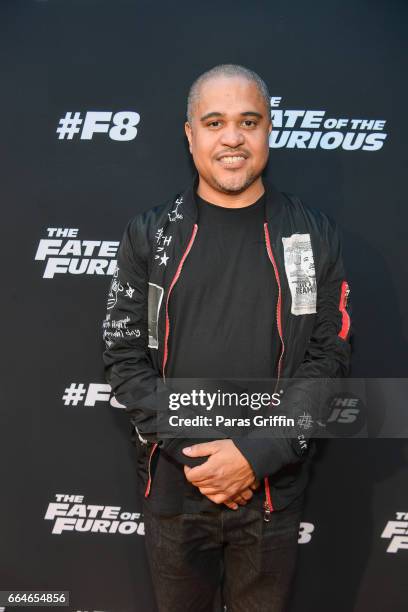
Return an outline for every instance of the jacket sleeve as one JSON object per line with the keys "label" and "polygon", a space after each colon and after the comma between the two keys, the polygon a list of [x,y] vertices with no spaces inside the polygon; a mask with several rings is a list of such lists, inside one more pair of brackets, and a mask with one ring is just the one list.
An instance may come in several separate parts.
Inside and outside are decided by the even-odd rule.
{"label": "jacket sleeve", "polygon": [[117,265],[109,287],[105,319],[102,324],[105,348],[103,358],[105,376],[117,401],[124,406],[127,413],[140,441],[144,444],[158,443],[160,448],[179,462],[193,467],[205,461],[205,457],[191,458],[182,454],[182,448],[218,437],[194,439],[178,437],[173,438],[167,437],[159,438],[157,434],[158,417],[168,411],[170,390],[165,384],[162,378],[152,364],[148,351],[148,294],[147,249],[143,246],[143,231],[140,227],[140,217],[136,216],[127,223],[118,251]]}
{"label": "jacket sleeve", "polygon": [[334,379],[345,377],[349,374],[351,351],[350,338],[352,333],[351,324],[352,307],[349,297],[350,288],[346,280],[342,256],[341,240],[338,227],[334,221],[325,215],[327,222],[327,231],[325,232],[326,248],[330,256],[317,290],[317,297],[315,323],[305,351],[304,358],[291,379],[282,382],[283,392],[280,405],[273,409],[273,414],[280,414],[294,419],[295,427],[277,428],[268,430],[268,438],[261,438],[251,430],[246,437],[233,438],[235,444],[250,463],[258,479],[278,471],[286,465],[296,463],[303,460],[309,452],[311,439],[328,418],[330,411],[328,399],[335,386]]}

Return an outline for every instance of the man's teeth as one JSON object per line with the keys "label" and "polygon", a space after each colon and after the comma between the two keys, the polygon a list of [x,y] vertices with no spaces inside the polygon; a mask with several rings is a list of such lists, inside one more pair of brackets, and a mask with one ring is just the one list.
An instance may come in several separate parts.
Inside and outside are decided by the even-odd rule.
{"label": "man's teeth", "polygon": [[242,160],[245,159],[244,157],[240,156],[231,156],[227,157],[223,157],[222,156],[221,161],[228,163],[234,163]]}

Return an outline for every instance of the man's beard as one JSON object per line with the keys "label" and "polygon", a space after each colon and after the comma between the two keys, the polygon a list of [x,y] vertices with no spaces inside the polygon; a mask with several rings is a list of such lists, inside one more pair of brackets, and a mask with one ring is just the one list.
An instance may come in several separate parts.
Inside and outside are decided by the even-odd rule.
{"label": "man's beard", "polygon": [[226,182],[220,183],[214,176],[213,179],[214,184],[219,191],[225,194],[237,194],[241,193],[247,189],[261,174],[257,174],[251,173],[245,177],[241,182],[234,186],[231,185]]}

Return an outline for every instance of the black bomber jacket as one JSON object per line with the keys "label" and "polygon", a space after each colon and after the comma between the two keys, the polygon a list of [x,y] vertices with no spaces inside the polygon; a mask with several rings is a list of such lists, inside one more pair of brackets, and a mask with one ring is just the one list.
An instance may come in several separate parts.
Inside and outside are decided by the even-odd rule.
{"label": "black bomber jacket", "polygon": [[[279,493],[287,480],[279,478],[286,468],[304,462],[314,452],[314,434],[327,416],[328,404],[322,401],[322,380],[326,394],[331,380],[348,376],[350,367],[351,303],[342,258],[339,230],[336,224],[326,213],[305,205],[294,195],[280,192],[264,177],[266,195],[264,228],[265,246],[277,284],[276,326],[280,341],[280,355],[276,375],[281,395],[281,408],[285,415],[295,418],[295,427],[282,430],[274,437],[262,438],[250,432],[244,437],[232,437],[236,445],[250,463],[258,480],[264,480],[266,514],[290,502]],[[136,214],[128,223],[119,246],[117,264],[109,289],[106,316],[102,326],[105,345],[103,357],[106,378],[118,402],[124,406],[130,417],[134,441],[143,455],[144,496],[149,496],[154,472],[152,460],[156,453],[166,453],[178,462],[192,466],[202,463],[205,458],[189,458],[180,451],[195,442],[191,439],[158,437],[156,423],[158,412],[167,409],[170,389],[166,384],[166,368],[172,356],[169,352],[169,337],[172,331],[168,303],[199,230],[195,197],[198,180],[197,174],[188,188],[165,203]],[[315,272],[305,282],[301,272],[302,257]],[[312,418],[312,426],[302,427],[300,418],[306,412]],[[298,494],[295,483],[291,490],[292,499]]]}

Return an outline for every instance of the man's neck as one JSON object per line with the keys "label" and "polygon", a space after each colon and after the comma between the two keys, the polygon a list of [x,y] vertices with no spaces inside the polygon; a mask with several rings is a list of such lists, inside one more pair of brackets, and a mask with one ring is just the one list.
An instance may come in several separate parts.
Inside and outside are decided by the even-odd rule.
{"label": "man's neck", "polygon": [[242,208],[250,205],[254,203],[264,194],[265,190],[261,177],[260,177],[244,191],[240,193],[227,194],[217,190],[204,181],[200,177],[197,189],[197,195],[206,201],[219,206],[231,208]]}

